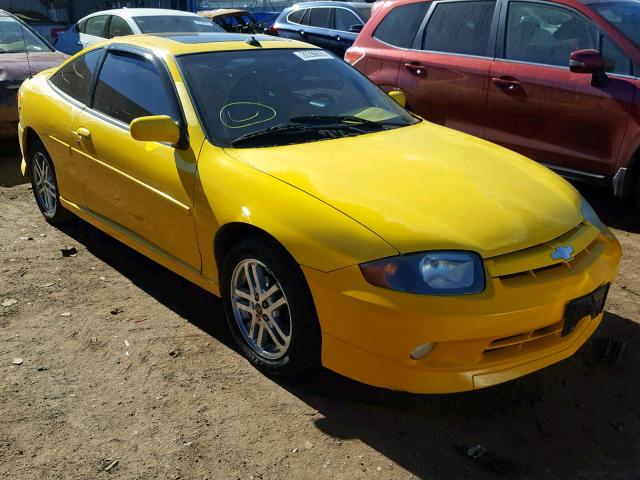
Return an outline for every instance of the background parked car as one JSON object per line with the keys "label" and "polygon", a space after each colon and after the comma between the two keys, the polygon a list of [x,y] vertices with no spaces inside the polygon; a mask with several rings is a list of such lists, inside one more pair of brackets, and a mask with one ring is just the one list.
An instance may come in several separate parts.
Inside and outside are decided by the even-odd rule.
{"label": "background parked car", "polygon": [[54,41],[59,33],[65,30],[68,26],[63,22],[56,22],[41,12],[28,10],[10,10],[11,13],[29,25],[33,30],[37,32],[49,41]]}
{"label": "background parked car", "polygon": [[328,1],[300,3],[286,9],[278,17],[269,33],[283,37],[304,41],[322,47],[342,56],[347,48],[351,46],[371,14],[371,5],[366,3],[359,3]]}
{"label": "background parked car", "polygon": [[264,33],[265,28],[251,13],[246,10],[236,9],[217,9],[215,10],[198,11],[198,15],[205,17],[226,31],[236,33]]}
{"label": "background parked car", "polygon": [[29,28],[26,24],[7,12],[0,10],[0,138],[17,136],[18,113],[17,102],[17,93],[20,86],[25,79],[41,71],[58,65],[68,57],[55,50],[45,39]]}
{"label": "background parked car", "polygon": [[107,38],[134,34],[163,33],[224,32],[224,30],[208,20],[190,12],[165,9],[128,8],[96,12],[81,19],[65,31],[60,33],[55,44],[59,50],[69,54],[73,54],[92,44]]}
{"label": "background parked car", "polygon": [[386,2],[379,7],[344,58],[386,90],[399,89],[405,92],[409,107],[427,119],[498,143],[543,163],[567,177],[613,187],[615,194],[624,198],[634,192],[640,208],[640,118],[637,76],[640,63],[640,1],[583,3],[578,0],[560,0],[553,2],[513,0],[486,1],[482,0],[440,1],[407,0]]}

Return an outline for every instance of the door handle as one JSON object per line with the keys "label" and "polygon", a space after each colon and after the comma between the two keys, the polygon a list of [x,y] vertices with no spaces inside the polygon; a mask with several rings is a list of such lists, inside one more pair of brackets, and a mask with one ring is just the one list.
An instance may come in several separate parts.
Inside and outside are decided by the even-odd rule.
{"label": "door handle", "polygon": [[507,77],[492,77],[492,82],[497,86],[506,90],[512,91],[520,88],[520,82],[515,79]]}
{"label": "door handle", "polygon": [[76,132],[78,136],[77,141],[78,145],[80,143],[81,139],[89,140],[91,137],[91,131],[84,127],[79,127]]}
{"label": "door handle", "polygon": [[307,33],[303,30],[300,30],[299,33],[302,37],[303,36]]}
{"label": "door handle", "polygon": [[404,64],[405,69],[407,70],[413,74],[419,76],[425,76],[426,74],[426,67],[422,64],[415,62],[409,62]]}

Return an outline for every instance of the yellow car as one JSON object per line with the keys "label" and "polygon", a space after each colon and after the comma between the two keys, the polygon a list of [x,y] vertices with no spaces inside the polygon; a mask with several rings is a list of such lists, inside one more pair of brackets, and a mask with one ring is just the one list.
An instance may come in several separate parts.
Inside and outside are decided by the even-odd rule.
{"label": "yellow car", "polygon": [[526,158],[481,140],[423,121],[402,108],[402,94],[387,95],[338,57],[304,43],[270,37],[227,34],[178,34],[117,38],[80,53],[55,70],[49,70],[24,83],[19,93],[20,131],[24,174],[31,178],[36,201],[45,218],[54,225],[75,215],[223,299],[229,325],[242,353],[262,372],[292,377],[319,365],[372,385],[413,392],[451,392],[481,388],[519,377],[570,356],[589,338],[601,320],[606,294],[620,261],[620,245],[584,199],[559,176]]}

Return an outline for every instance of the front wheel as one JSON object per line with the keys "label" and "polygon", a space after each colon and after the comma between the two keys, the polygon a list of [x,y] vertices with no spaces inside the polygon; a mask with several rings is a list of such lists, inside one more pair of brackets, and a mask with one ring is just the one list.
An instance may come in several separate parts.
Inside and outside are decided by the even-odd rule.
{"label": "front wheel", "polygon": [[29,150],[30,164],[29,163],[32,188],[36,202],[42,214],[48,222],[55,225],[63,223],[69,220],[73,216],[60,204],[59,191],[53,163],[41,142],[36,141]]}
{"label": "front wheel", "polygon": [[235,340],[244,356],[257,368],[267,374],[289,377],[299,376],[320,364],[320,350],[321,338],[319,324],[311,295],[300,268],[280,245],[269,239],[256,239],[245,240],[231,250],[224,261],[221,282],[221,291],[228,323]]}

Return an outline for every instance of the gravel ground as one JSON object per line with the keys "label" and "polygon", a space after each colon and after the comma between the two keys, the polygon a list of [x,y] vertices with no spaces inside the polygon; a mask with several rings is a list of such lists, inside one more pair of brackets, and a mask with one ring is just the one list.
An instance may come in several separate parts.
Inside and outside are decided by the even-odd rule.
{"label": "gravel ground", "polygon": [[[640,478],[640,215],[605,192],[580,187],[615,233],[625,249],[622,265],[608,302],[605,319],[593,338],[573,358],[521,379],[482,391],[438,396],[409,395],[367,387],[324,370],[300,383],[275,381],[258,373],[235,351],[223,320],[222,302],[80,221],[57,230],[41,219],[28,184],[19,175],[17,145],[3,142],[0,148],[0,283],[0,309],[0,477],[14,479],[233,479],[332,478],[429,479],[488,478],[593,479]],[[620,358],[606,361],[603,354],[609,341],[625,342]],[[74,246],[78,255],[63,258],[60,248]],[[481,444],[478,458],[469,457],[468,448]],[[11,363],[19,356],[21,365]]]}

